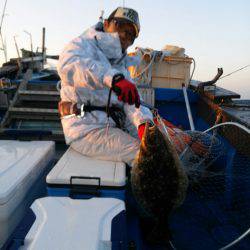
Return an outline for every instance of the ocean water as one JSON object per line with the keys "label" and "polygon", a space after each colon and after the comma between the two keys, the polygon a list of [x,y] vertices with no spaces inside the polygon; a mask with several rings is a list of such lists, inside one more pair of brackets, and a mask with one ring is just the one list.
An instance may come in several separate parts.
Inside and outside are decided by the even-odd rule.
{"label": "ocean water", "polygon": [[247,70],[243,73],[245,74],[235,73],[234,75],[226,77],[220,81],[220,79],[217,83],[217,86],[230,90],[237,93],[241,95],[241,99],[250,99],[250,70]]}

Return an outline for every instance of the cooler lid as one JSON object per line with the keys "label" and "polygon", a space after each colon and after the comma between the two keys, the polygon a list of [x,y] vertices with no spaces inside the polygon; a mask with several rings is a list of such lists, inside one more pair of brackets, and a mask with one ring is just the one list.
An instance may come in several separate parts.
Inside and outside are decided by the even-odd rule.
{"label": "cooler lid", "polygon": [[36,250],[51,249],[58,249],[62,250],[75,249],[85,249],[92,250],[111,249],[111,227],[113,218],[117,216],[121,212],[125,210],[124,202],[120,200],[111,198],[94,198],[86,200],[74,200],[67,197],[45,197],[35,201],[31,207],[36,216],[36,220],[32,226],[25,239],[24,244],[20,249],[32,249]]}
{"label": "cooler lid", "polygon": [[34,175],[34,171],[40,171],[35,167],[43,160],[51,160],[49,159],[44,159],[45,156],[49,151],[54,149],[54,142],[48,141],[32,141],[26,142],[22,141],[0,140],[0,202],[0,206],[6,203],[14,196],[16,192],[23,184],[32,180],[31,176]]}
{"label": "cooler lid", "polygon": [[[73,149],[69,148],[47,176],[46,180],[48,184],[57,184],[64,185],[70,184],[70,180],[72,176],[77,177],[83,177],[100,178],[100,182],[101,186],[120,187],[124,186],[126,182],[126,168],[125,163],[99,160],[93,158],[87,157],[77,152]],[[97,179],[80,179],[74,179],[73,184],[84,185],[97,185],[98,183]]]}

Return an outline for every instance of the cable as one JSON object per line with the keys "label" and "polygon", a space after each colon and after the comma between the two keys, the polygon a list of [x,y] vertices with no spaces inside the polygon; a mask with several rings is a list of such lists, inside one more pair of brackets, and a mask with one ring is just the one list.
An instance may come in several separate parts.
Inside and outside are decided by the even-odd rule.
{"label": "cable", "polygon": [[[137,78],[143,75],[151,66],[154,61],[154,60],[156,56],[156,55],[155,51],[151,51],[153,52],[150,52],[150,56],[152,56],[150,61],[148,65],[146,65],[144,69],[138,74],[136,74],[134,78]],[[140,52],[142,53],[142,57],[143,57],[143,52],[144,54],[145,55],[144,51],[141,50]],[[140,63],[142,62],[142,58],[141,61]]]}
{"label": "cable", "polygon": [[250,232],[250,227],[248,230],[235,240],[229,244],[224,247],[219,249],[220,250],[224,250],[228,249],[236,244],[241,240],[247,236]]}
{"label": "cable", "polygon": [[196,63],[194,58],[192,58],[192,60],[194,64],[193,70],[191,75],[189,81],[188,85],[190,85],[192,79],[196,68]]}
{"label": "cable", "polygon": [[228,125],[232,125],[236,126],[240,128],[249,134],[250,134],[250,130],[246,127],[236,122],[226,122],[222,123],[215,125],[212,127],[202,132],[205,133],[206,133],[218,127]]}

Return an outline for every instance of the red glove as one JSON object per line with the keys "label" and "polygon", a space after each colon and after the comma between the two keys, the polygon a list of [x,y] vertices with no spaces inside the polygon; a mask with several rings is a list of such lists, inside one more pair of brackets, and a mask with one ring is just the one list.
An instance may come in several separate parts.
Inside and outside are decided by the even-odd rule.
{"label": "red glove", "polygon": [[140,98],[137,89],[135,85],[129,81],[125,79],[122,79],[114,83],[113,84],[113,88],[112,86],[113,91],[117,94],[119,102],[120,101],[124,101],[122,102],[127,103],[130,105],[134,105],[135,103],[135,107],[138,108],[140,107]]}

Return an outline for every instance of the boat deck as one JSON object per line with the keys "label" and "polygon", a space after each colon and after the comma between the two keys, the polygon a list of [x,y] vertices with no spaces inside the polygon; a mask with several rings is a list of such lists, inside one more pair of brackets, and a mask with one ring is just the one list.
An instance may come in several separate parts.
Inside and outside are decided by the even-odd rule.
{"label": "boat deck", "polygon": [[[175,249],[220,249],[234,240],[244,233],[249,228],[250,222],[250,203],[249,205],[250,195],[249,189],[250,183],[250,155],[249,150],[250,140],[249,135],[245,136],[244,132],[238,131],[239,134],[234,134],[235,130],[226,131],[230,128],[226,128],[218,130],[221,139],[225,146],[225,150],[226,154],[221,157],[212,165],[210,170],[216,174],[212,177],[204,176],[196,183],[193,183],[189,188],[187,197],[182,207],[181,207],[172,214],[169,225],[172,237],[171,241]],[[218,109],[222,110],[224,120],[236,121],[241,123],[249,128],[249,116],[250,112],[249,105],[249,101],[234,101],[223,104],[219,101],[224,98],[211,99],[209,95],[201,96],[191,91],[188,91],[195,126],[196,130],[203,131],[215,123]],[[32,108],[32,111],[27,107],[13,107],[10,111],[17,112],[19,115],[13,114],[13,124],[1,134],[1,139],[5,136],[9,138],[16,139],[24,138],[29,139],[54,140],[57,131],[63,139],[59,119],[46,120],[43,116],[44,109]],[[158,110],[161,116],[176,125],[186,130],[190,129],[184,100],[182,90],[170,89],[155,89],[155,106]],[[141,224],[138,215],[133,198],[128,186],[126,202],[127,206],[127,221],[128,249],[141,249],[145,250],[166,249],[166,247],[158,246],[151,246],[145,243],[142,236]],[[57,139],[57,161],[67,148],[62,139]],[[57,96],[54,92],[48,95],[38,92],[42,90],[30,90],[28,87],[27,93],[33,95],[45,96],[48,98]],[[248,236],[237,245],[238,249],[249,249],[250,245],[250,240]],[[46,108],[46,116],[56,117],[56,109],[49,112]],[[26,122],[25,116],[33,117],[32,122]],[[32,112],[34,111],[36,117],[42,117],[38,123]],[[46,99],[50,105],[57,100]],[[167,249],[173,249],[169,244]],[[21,100],[23,104],[27,100]],[[31,132],[25,134],[25,130]],[[237,148],[235,145],[241,145]]]}

